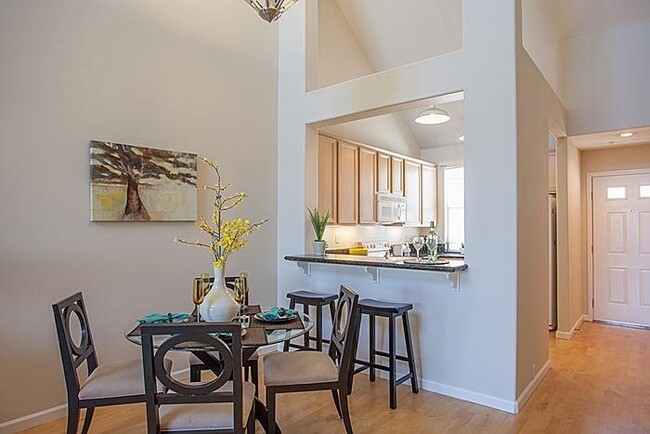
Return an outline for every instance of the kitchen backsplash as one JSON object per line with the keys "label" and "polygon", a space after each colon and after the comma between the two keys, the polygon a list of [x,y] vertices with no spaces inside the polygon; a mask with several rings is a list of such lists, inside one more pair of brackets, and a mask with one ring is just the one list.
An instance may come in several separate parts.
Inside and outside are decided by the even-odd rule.
{"label": "kitchen backsplash", "polygon": [[361,241],[365,242],[378,241],[388,241],[392,243],[409,242],[417,235],[426,235],[429,229],[423,228],[373,225],[375,226],[328,226],[325,231],[323,238],[327,243],[327,248],[350,247]]}

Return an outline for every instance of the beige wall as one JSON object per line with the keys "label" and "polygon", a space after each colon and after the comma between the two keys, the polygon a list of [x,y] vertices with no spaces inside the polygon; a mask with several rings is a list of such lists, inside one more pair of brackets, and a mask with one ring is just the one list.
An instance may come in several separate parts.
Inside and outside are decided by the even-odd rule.
{"label": "beige wall", "polygon": [[[0,70],[0,288],[0,376],[2,384],[0,423],[66,403],[64,387],[50,304],[76,291],[84,291],[100,361],[107,362],[139,355],[139,348],[123,339],[123,330],[129,322],[150,311],[191,310],[191,277],[211,268],[208,253],[182,247],[171,241],[176,237],[195,237],[192,223],[90,223],[89,218],[89,140],[95,138],[200,153],[222,164],[223,175],[251,197],[238,213],[254,219],[268,217],[272,220],[252,238],[249,248],[233,256],[228,271],[249,270],[254,300],[268,305],[276,302],[277,158],[277,28],[262,22],[244,2],[200,0],[184,2],[168,0],[4,0],[0,8],[2,66]],[[206,195],[200,194],[199,213],[207,211]],[[206,170],[200,169],[199,182],[206,180]]]}
{"label": "beige wall", "polygon": [[548,149],[550,123],[563,128],[565,123],[565,113],[560,101],[526,51],[520,46],[517,51],[517,254],[517,354],[516,395],[519,399],[523,392],[549,360],[548,345],[548,306],[549,266],[548,243],[549,230],[548,217],[549,164]]}
{"label": "beige wall", "polygon": [[587,313],[588,293],[588,267],[589,253],[587,227],[588,199],[587,194],[587,174],[600,172],[620,170],[642,169],[646,169],[650,170],[650,144],[635,146],[619,147],[586,151],[581,152],[580,176],[583,182],[580,195],[582,231],[581,258],[582,262],[582,279],[581,296],[585,304],[584,313]]}

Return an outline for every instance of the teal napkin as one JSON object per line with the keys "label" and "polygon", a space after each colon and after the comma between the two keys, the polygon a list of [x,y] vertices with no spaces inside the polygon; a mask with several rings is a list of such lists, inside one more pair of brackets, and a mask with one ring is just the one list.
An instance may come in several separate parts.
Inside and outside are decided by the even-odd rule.
{"label": "teal napkin", "polygon": [[263,320],[272,321],[283,319],[290,317],[294,317],[297,315],[298,311],[294,309],[282,307],[278,307],[276,306],[265,312],[258,314]]}
{"label": "teal napkin", "polygon": [[[169,314],[152,313],[145,316],[137,321],[141,324],[169,323]],[[173,323],[180,323],[187,322],[192,315],[185,313],[172,313],[171,318]]]}

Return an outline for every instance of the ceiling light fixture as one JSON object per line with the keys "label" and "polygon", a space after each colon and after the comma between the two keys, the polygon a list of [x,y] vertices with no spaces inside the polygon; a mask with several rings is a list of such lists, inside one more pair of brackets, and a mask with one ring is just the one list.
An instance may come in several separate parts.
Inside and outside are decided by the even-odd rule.
{"label": "ceiling light fixture", "polygon": [[620,137],[624,138],[628,138],[634,136],[635,133],[631,132],[625,132],[620,134]]}
{"label": "ceiling light fixture", "polygon": [[281,15],[299,0],[245,0],[258,14],[262,19],[270,23],[278,19]]}
{"label": "ceiling light fixture", "polygon": [[422,125],[436,125],[445,123],[451,120],[450,114],[444,110],[434,107],[432,107],[422,112],[415,118],[415,122]]}
{"label": "ceiling light fixture", "polygon": [[458,139],[460,142],[464,142],[464,135],[460,135],[458,138]]}

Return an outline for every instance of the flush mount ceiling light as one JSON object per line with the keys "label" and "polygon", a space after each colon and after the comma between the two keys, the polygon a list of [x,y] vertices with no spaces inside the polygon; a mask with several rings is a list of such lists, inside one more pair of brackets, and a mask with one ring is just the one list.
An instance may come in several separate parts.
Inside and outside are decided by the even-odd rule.
{"label": "flush mount ceiling light", "polygon": [[299,0],[245,0],[258,14],[262,19],[270,23],[278,19],[281,15]]}
{"label": "flush mount ceiling light", "polygon": [[464,135],[460,135],[458,138],[458,139],[460,142],[464,142]]}
{"label": "flush mount ceiling light", "polygon": [[625,138],[629,138],[633,136],[634,136],[635,133],[631,132],[625,132],[620,134],[620,137]]}
{"label": "flush mount ceiling light", "polygon": [[445,123],[451,120],[451,115],[444,110],[434,107],[432,107],[422,112],[415,118],[415,122],[422,125],[436,125]]}

